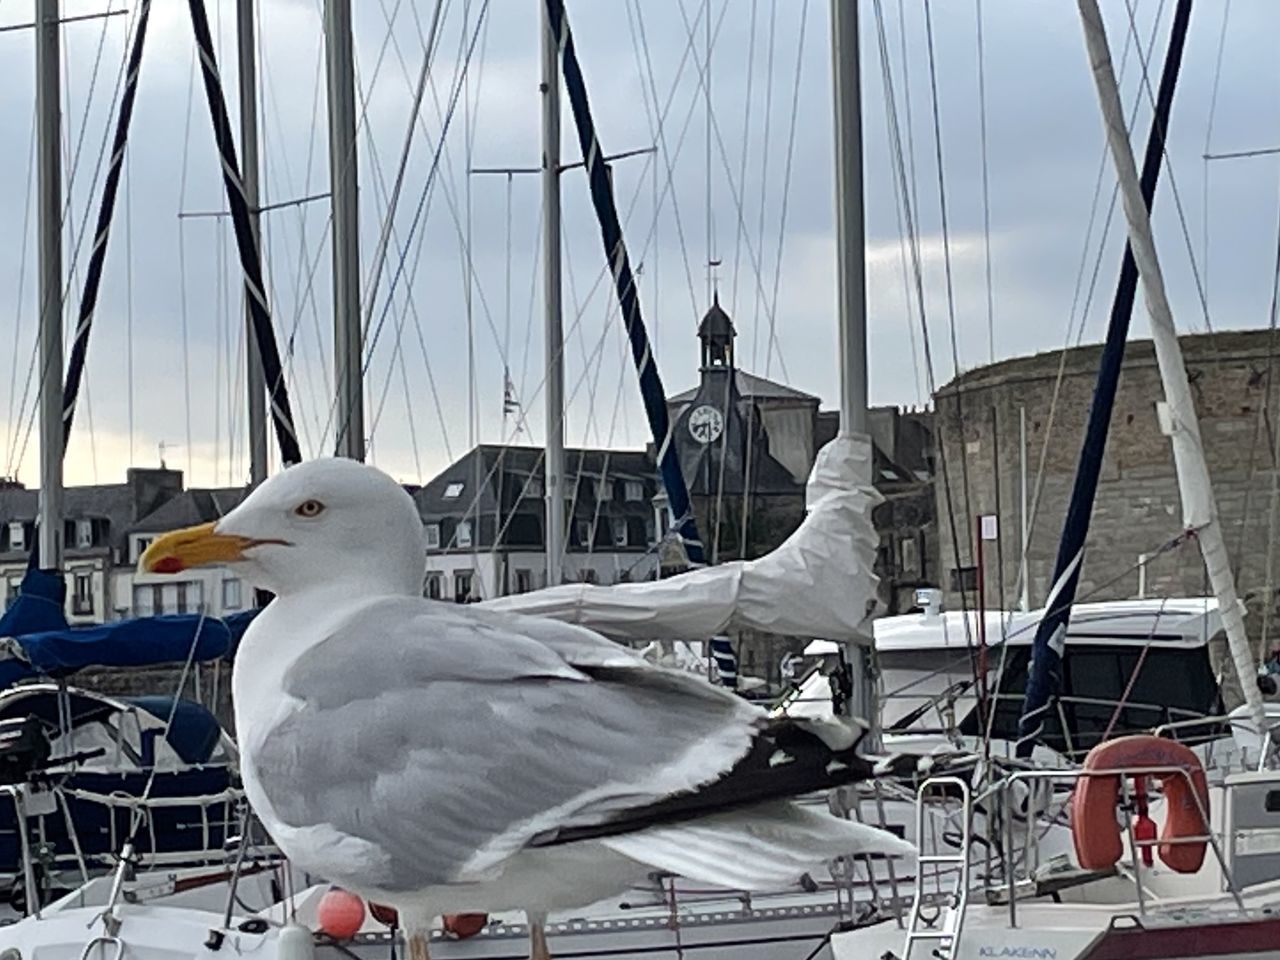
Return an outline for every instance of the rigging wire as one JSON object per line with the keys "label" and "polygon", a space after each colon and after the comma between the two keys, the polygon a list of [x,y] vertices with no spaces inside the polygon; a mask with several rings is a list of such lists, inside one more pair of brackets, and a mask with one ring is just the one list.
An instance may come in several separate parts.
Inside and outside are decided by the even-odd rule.
{"label": "rigging wire", "polygon": [[[662,196],[654,206],[655,221],[659,215],[667,195],[671,195],[671,208],[681,254],[690,301],[691,316],[695,318],[699,315],[697,296],[690,267],[690,258],[683,221],[674,185],[674,164],[678,159],[698,101],[696,90],[691,99],[689,109],[679,135],[674,157],[669,149],[665,121],[694,48],[694,39],[691,31],[685,43],[672,87],[660,113],[656,127],[659,151],[665,167],[666,177]],[[652,98],[656,105],[658,98],[655,75],[642,8],[638,0],[634,0],[636,22]],[[723,4],[715,29],[717,36],[723,22],[727,4]]]}
{"label": "rigging wire", "polygon": [[979,125],[981,168],[981,185],[983,216],[984,267],[986,292],[987,327],[989,347],[989,361],[995,363],[995,343],[994,299],[991,256],[991,218],[990,207],[985,59],[982,0],[975,0],[978,96],[979,102]]}
{"label": "rigging wire", "polygon": [[[178,246],[180,321],[183,366],[185,437],[187,460],[187,477],[193,476],[193,462],[191,416],[189,326],[187,299],[186,236],[184,221],[180,219],[178,223]],[[180,209],[185,208],[187,197],[187,185],[196,57],[193,53],[188,77],[183,142],[180,168],[179,199]]]}
{"label": "rigging wire", "polygon": [[[1100,237],[1088,290],[1076,324],[1076,310],[1088,256],[1104,176],[1109,162],[1105,145],[1101,148],[1091,210],[1071,307],[1068,318],[1063,349],[1059,352],[1058,367],[1054,380],[1043,438],[1041,444],[1026,526],[1027,537],[1019,552],[1019,560],[1033,540],[1045,486],[1049,450],[1054,439],[1062,387],[1065,381],[1068,349],[1074,339],[1078,342],[1082,336],[1105,250],[1105,238],[1109,232],[1118,194],[1118,185],[1113,186],[1109,208]],[[1133,37],[1126,32],[1120,62],[1118,77],[1122,82],[1133,45]],[[1166,0],[1161,0],[1148,42],[1148,53],[1154,50],[1160,13]],[[1137,95],[1129,116],[1129,126],[1134,126],[1141,98]],[[1018,575],[1015,579],[1015,592],[1020,592],[1023,586],[1023,566],[1020,561]]]}
{"label": "rigging wire", "polygon": [[28,253],[30,242],[30,222],[35,193],[33,189],[35,145],[35,117],[33,109],[25,191],[22,195],[27,198],[24,204],[23,222],[14,316],[14,337],[10,360],[10,371],[6,423],[6,474],[16,476],[15,456],[28,393],[32,377],[36,354],[33,350],[27,372],[20,408],[15,417],[14,405],[18,358],[20,351],[25,288],[26,284]]}
{"label": "rigging wire", "polygon": [[765,377],[770,375],[774,350],[776,346],[779,365],[785,380],[790,379],[776,334],[777,313],[784,251],[784,238],[790,203],[793,168],[799,111],[799,99],[809,6],[809,0],[804,0],[801,12],[796,51],[796,60],[792,88],[791,109],[782,182],[782,193],[777,238],[776,255],[768,314],[768,336],[766,340]]}
{"label": "rigging wire", "polygon": [[[719,157],[739,222],[744,220],[743,199],[734,178],[729,156],[714,110],[711,115],[712,129],[715,136]],[[744,242],[753,270],[757,287],[763,289],[763,270],[759,253],[744,232]],[[693,28],[690,24],[685,11],[683,0],[679,4],[689,41],[693,43]],[[779,361],[784,377],[788,377],[780,346],[777,346]],[[774,310],[770,310],[771,333],[774,329]],[[705,75],[699,70],[699,84],[705,84]],[[807,15],[808,0],[805,0],[804,10]],[[802,14],[802,28],[806,18]]]}
{"label": "rigging wire", "polygon": [[1210,248],[1209,244],[1211,215],[1210,210],[1210,158],[1213,132],[1215,123],[1230,12],[1231,0],[1225,0],[1214,61],[1213,73],[1202,156],[1202,243],[1201,258],[1206,301],[1210,294]]}
{"label": "rigging wire", "polygon": [[[751,8],[748,29],[748,43],[745,63],[746,81],[743,102],[743,130],[738,179],[745,193],[747,181],[747,163],[749,154],[752,112],[756,38],[756,31],[758,0],[751,0]],[[735,236],[732,282],[730,300],[730,312],[736,314],[739,273],[741,261],[741,240],[746,228],[744,223],[739,223]]]}
{"label": "rigging wire", "polygon": [[[1202,312],[1202,316],[1207,332],[1213,332],[1206,294],[1187,215],[1177,183],[1173,161],[1166,144],[1163,150],[1163,160],[1167,173],[1167,178],[1185,245],[1192,277]],[[1139,48],[1137,52],[1141,69],[1141,88],[1153,110],[1155,103],[1155,94],[1151,82],[1148,59]],[[1133,0],[1125,0],[1130,34],[1136,39],[1138,30]]]}
{"label": "rigging wire", "polygon": [[[770,376],[777,337],[776,325],[784,249],[785,232],[789,209],[799,110],[799,100],[809,4],[806,0],[801,9],[791,95],[790,114],[785,155],[773,277],[767,311],[768,334],[766,340],[764,375],[766,379]],[[747,544],[751,494],[751,482],[744,483],[742,501],[742,514],[739,525],[739,545],[744,557]],[[756,410],[755,403],[748,405],[747,427],[746,476],[750,478],[755,442],[754,418]],[[753,367],[758,361],[758,321],[753,333]],[[770,28],[770,67],[772,63],[775,24],[771,17]],[[778,358],[784,379],[789,379],[779,345]],[[764,208],[762,183],[762,198],[759,222],[763,239]],[[759,249],[763,258],[764,250],[762,238]],[[745,228],[739,207],[739,223]],[[758,284],[758,289],[763,295],[763,288]],[[721,461],[723,473],[724,456]]]}

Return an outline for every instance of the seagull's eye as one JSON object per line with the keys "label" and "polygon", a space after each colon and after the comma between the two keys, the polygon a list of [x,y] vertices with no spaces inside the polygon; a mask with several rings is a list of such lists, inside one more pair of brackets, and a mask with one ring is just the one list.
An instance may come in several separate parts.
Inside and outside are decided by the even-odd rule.
{"label": "seagull's eye", "polygon": [[294,513],[299,516],[305,518],[314,518],[318,516],[323,512],[325,508],[324,504],[314,499],[310,499],[303,502],[295,508]]}

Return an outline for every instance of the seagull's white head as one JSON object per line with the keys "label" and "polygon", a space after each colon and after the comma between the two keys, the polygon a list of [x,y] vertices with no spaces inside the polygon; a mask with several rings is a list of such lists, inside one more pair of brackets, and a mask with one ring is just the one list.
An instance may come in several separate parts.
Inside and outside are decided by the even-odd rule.
{"label": "seagull's white head", "polygon": [[155,539],[138,561],[142,571],[156,573],[174,573],[194,567],[233,563],[242,566],[246,581],[282,596],[320,589],[414,595],[420,594],[425,565],[425,538],[421,520],[412,497],[388,475],[373,467],[342,458],[312,460],[287,469],[265,481],[238,506],[219,521],[169,532]]}

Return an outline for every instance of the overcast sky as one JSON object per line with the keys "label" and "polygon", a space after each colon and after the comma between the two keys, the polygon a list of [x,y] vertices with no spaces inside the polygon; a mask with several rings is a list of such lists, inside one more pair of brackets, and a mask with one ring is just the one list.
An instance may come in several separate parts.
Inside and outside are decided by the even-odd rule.
{"label": "overcast sky", "polygon": [[[836,401],[829,4],[823,0],[570,0],[567,5],[605,150],[658,149],[614,166],[632,264],[641,266],[642,305],[669,394],[694,384],[709,258],[722,260],[715,283],[737,326],[739,366]],[[922,0],[882,0],[905,163],[919,223],[925,305],[937,383],[953,376],[952,313],[960,367],[1101,337],[1120,253],[1122,219],[1113,216],[1087,310],[1076,277],[1091,276],[1114,179],[1106,166],[1093,241],[1085,247],[1104,144],[1075,7],[1069,0],[982,0],[990,235],[985,234],[976,11],[974,0],[933,0],[931,60]],[[393,238],[373,306],[367,401],[373,460],[405,480],[427,479],[474,441],[543,441],[542,319],[537,250],[541,197],[537,177],[466,176],[467,167],[536,166],[539,159],[538,0],[445,0],[422,121],[415,131]],[[240,484],[246,476],[240,280],[228,221],[177,215],[222,210],[224,199],[184,2],[161,0],[153,8],[127,167],[67,470],[69,482],[116,481],[130,462],[154,466],[161,452],[195,484]],[[1156,233],[1180,329],[1205,329],[1197,273],[1216,329],[1267,324],[1277,245],[1277,157],[1205,162],[1201,155],[1280,145],[1275,42],[1280,6],[1265,0],[1199,3],[1192,22],[1169,148],[1172,170],[1157,201]],[[28,375],[36,333],[31,175],[34,61],[30,31],[1,32],[0,137],[0,296],[0,338],[11,365],[3,374],[4,470],[36,483],[37,454]],[[648,435],[581,169],[563,174],[568,444],[640,446]],[[862,2],[862,33],[872,402],[918,405],[928,397],[918,312],[905,296],[896,156],[889,137],[875,3]],[[264,200],[285,202],[328,190],[320,0],[260,0],[261,106]],[[322,200],[264,215],[272,302],[306,454],[331,447],[329,211]],[[362,0],[355,4],[361,126],[362,272],[369,283],[434,1]],[[65,27],[69,317],[75,315],[101,184],[99,164],[138,3],[125,15]],[[1115,60],[1126,54],[1122,86],[1144,140],[1149,121],[1141,67],[1154,34],[1151,86],[1160,72],[1173,0],[1137,0],[1132,27],[1124,0],[1103,0]],[[237,119],[234,0],[210,0],[228,98]],[[935,76],[953,285],[947,295],[930,65]],[[528,420],[503,416],[504,366]],[[66,0],[67,14],[123,7],[121,0]],[[566,101],[563,159],[580,159]],[[710,17],[710,193],[706,93],[703,86]],[[5,3],[2,22],[29,20],[29,4]],[[440,151],[440,129],[456,89],[458,99]],[[1133,332],[1146,334],[1141,302]]]}

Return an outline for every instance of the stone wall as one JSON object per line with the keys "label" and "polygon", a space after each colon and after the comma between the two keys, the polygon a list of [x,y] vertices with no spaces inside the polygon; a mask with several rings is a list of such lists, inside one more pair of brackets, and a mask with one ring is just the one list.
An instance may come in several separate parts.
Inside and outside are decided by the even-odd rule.
{"label": "stone wall", "polygon": [[[958,608],[954,569],[974,564],[973,517],[986,513],[1000,514],[1003,569],[998,568],[992,543],[985,549],[988,606],[1016,604],[1020,549],[1020,411],[1026,411],[1029,534],[1029,596],[1033,608],[1045,601],[1080,452],[1102,349],[1091,346],[1006,361],[968,372],[941,389],[935,398],[941,455],[936,489],[943,589],[950,608]],[[1195,541],[1160,552],[1183,532],[1181,505],[1169,438],[1162,433],[1156,407],[1164,393],[1150,340],[1129,343],[1114,408],[1079,589],[1079,599],[1101,600],[1136,597],[1140,588],[1139,556],[1159,554],[1145,566],[1145,595],[1150,597],[1204,594],[1209,590]],[[1268,435],[1280,398],[1280,385],[1269,391],[1270,332],[1265,330],[1184,336],[1182,343],[1216,498],[1241,593],[1248,605],[1251,636],[1261,640],[1263,607],[1277,603],[1267,570],[1277,560],[1269,542],[1269,515],[1277,476],[1268,451]]]}

